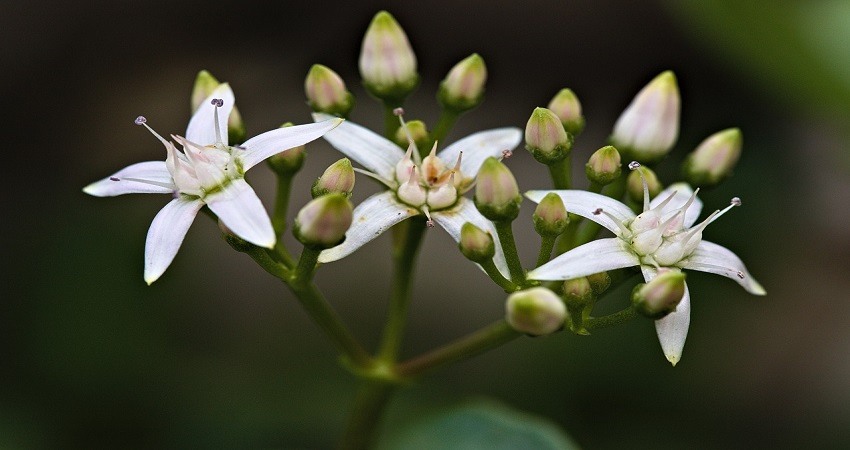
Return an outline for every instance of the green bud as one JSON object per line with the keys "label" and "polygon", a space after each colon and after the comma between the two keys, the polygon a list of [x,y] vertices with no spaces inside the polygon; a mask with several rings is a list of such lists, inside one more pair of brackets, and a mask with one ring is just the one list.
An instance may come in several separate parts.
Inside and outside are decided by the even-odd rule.
{"label": "green bud", "polygon": [[488,219],[492,221],[511,221],[517,217],[522,199],[515,179],[509,168],[496,158],[490,157],[484,161],[478,174],[474,198],[474,202],[478,210]]}
{"label": "green bud", "polygon": [[583,130],[585,126],[585,119],[582,114],[582,108],[578,99],[571,89],[561,89],[550,101],[547,108],[555,113],[560,119],[566,131],[576,138]]}
{"label": "green bud", "polygon": [[[209,72],[205,70],[201,70],[196,77],[191,96],[191,112],[194,113],[205,99],[210,96],[213,92],[221,83]],[[247,137],[245,124],[237,107],[235,105],[228,119],[228,141],[231,145],[235,145],[244,142]]]}
{"label": "green bud", "polygon": [[740,157],[742,144],[742,134],[738,128],[731,128],[715,133],[706,139],[691,153],[687,157],[682,166],[682,172],[687,181],[694,186],[705,187],[716,185],[730,174]]}
{"label": "green bud", "polygon": [[585,277],[576,278],[564,281],[563,285],[564,293],[564,302],[567,308],[569,317],[569,328],[573,333],[581,335],[590,335],[583,323],[584,319],[589,316],[595,302],[595,298],[590,281]]}
{"label": "green bud", "polygon": [[[430,141],[430,136],[425,123],[420,120],[413,120],[406,122],[406,127],[418,149],[426,148]],[[395,139],[396,144],[406,149],[409,144],[408,136],[405,131],[405,127],[400,127],[396,130]]]}
{"label": "green bud", "polygon": [[[285,149],[267,159],[267,163],[274,172],[281,176],[291,176],[299,171],[303,166],[306,156],[305,147],[304,145],[289,149]],[[293,126],[293,123],[287,122],[280,127],[283,128]]]}
{"label": "green bud", "polygon": [[591,181],[603,186],[609,184],[618,178],[621,174],[621,158],[617,149],[612,146],[605,146],[593,153],[585,167],[587,178]]}
{"label": "green bud", "polygon": [[650,198],[654,198],[663,190],[663,186],[658,179],[654,171],[642,165],[640,169],[631,171],[627,177],[626,183],[627,191],[630,199],[637,203],[642,204],[644,196],[643,187],[643,183],[639,171],[643,171],[647,184]]}
{"label": "green bud", "polygon": [[474,53],[461,61],[452,68],[440,85],[437,97],[439,102],[444,108],[460,112],[471,109],[479,105],[483,100],[484,87],[487,79],[487,70],[483,59],[478,54]]}
{"label": "green bud", "polygon": [[534,227],[537,233],[543,236],[549,236],[554,237],[563,233],[569,223],[569,215],[566,210],[560,197],[556,194],[550,192],[540,201],[535,210],[532,217]]}
{"label": "green bud", "polygon": [[678,136],[680,115],[680,96],[675,76],[672,71],[665,71],[656,77],[640,91],[631,103],[624,111],[615,124],[611,142],[628,160],[636,160],[642,163],[652,163],[661,160],[672,148]]}
{"label": "green bud", "polygon": [[338,74],[324,65],[314,64],[309,71],[305,80],[305,92],[311,109],[315,112],[321,112],[346,118],[353,108],[355,103],[353,95],[348,91],[344,82]]}
{"label": "green bud", "polygon": [[385,11],[381,11],[375,15],[367,30],[362,43],[361,52],[359,60],[359,67],[364,86],[372,95],[384,101],[399,102],[415,90],[419,82],[419,76],[417,72],[417,60],[404,31],[392,15]]}
{"label": "green bud", "polygon": [[612,281],[610,276],[607,271],[594,274],[586,276],[590,284],[594,295],[598,297],[601,293],[605,292],[611,285]]}
{"label": "green bud", "polygon": [[345,239],[345,234],[352,222],[352,205],[342,193],[332,193],[317,198],[311,201],[300,210],[295,219],[293,230],[294,235],[302,244],[319,249],[325,249],[333,247],[341,243]]}
{"label": "green bud", "polygon": [[314,183],[311,188],[311,194],[314,199],[332,193],[337,193],[341,194],[346,198],[350,198],[352,193],[355,182],[355,173],[349,158],[342,158],[327,168],[324,172]]}
{"label": "green bud", "polygon": [[515,330],[534,336],[550,334],[562,328],[566,317],[566,308],[561,299],[551,290],[541,287],[534,287],[529,289],[513,293],[509,296],[506,302],[506,320]]}
{"label": "green bud", "polygon": [[669,270],[660,273],[653,279],[647,283],[642,283],[635,287],[632,293],[632,304],[639,313],[645,316],[656,320],[664,317],[675,310],[685,293],[685,274],[677,270]]}
{"label": "green bud", "polygon": [[568,156],[572,145],[572,137],[567,134],[559,117],[549,109],[537,107],[533,112],[526,125],[525,134],[526,147],[538,162],[549,165],[563,160]]}
{"label": "green bud", "polygon": [[461,252],[467,259],[480,264],[492,259],[495,254],[495,246],[494,241],[490,233],[481,229],[470,222],[465,222],[461,229],[461,237],[458,246]]}

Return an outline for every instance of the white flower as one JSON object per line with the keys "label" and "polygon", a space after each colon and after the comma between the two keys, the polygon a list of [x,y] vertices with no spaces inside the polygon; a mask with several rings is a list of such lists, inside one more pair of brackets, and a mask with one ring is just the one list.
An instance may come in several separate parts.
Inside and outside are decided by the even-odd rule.
{"label": "white flower", "polygon": [[[528,191],[525,196],[538,203],[549,191],[558,194],[568,211],[594,221],[615,233],[617,237],[595,240],[567,252],[528,273],[528,278],[538,280],[566,280],[624,267],[640,266],[645,281],[653,279],[660,269],[667,267],[696,270],[725,276],[734,280],[752,294],[765,295],[765,290],[748,272],[743,263],[733,252],[719,245],[702,240],[702,230],[721,214],[740,204],[740,199],[734,198],[731,205],[722,211],[716,211],[698,225],[694,225],[703,205],[688,185],[681,183],[670,186],[651,201],[645,199],[643,212],[637,216],[628,206],[606,196],[579,190],[541,191]],[[674,365],[679,361],[687,334],[690,317],[690,296],[686,286],[684,296],[674,312],[656,321],[656,330],[665,356]]]}
{"label": "white flower", "polygon": [[[428,157],[420,159],[419,154],[412,146],[405,152],[391,141],[361,126],[348,121],[324,136],[335,148],[367,169],[369,174],[387,186],[388,190],[372,195],[355,208],[353,224],[346,234],[346,240],[339,246],[323,251],[318,262],[327,263],[343,258],[375,238],[387,229],[410,217],[424,214],[428,219],[429,226],[436,223],[443,227],[455,241],[459,241],[463,224],[469,222],[490,232],[496,242],[495,262],[504,275],[508,272],[493,224],[481,215],[470,200],[461,195],[471,187],[484,160],[489,157],[502,156],[505,150],[512,150],[521,141],[522,131],[516,128],[501,128],[475,133],[450,145],[437,154],[435,145]],[[314,119],[323,120],[330,116],[316,113]]]}
{"label": "white flower", "polygon": [[104,179],[86,186],[83,190],[90,195],[104,197],[133,193],[156,193],[171,194],[174,198],[155,217],[148,232],[145,251],[145,280],[149,285],[161,276],[173,260],[197,212],[206,205],[215,213],[224,225],[240,238],[259,246],[273,248],[276,238],[269,218],[259,198],[244,178],[244,172],[273,155],[316,139],[343,121],[338,119],[311,124],[277,129],[259,135],[238,146],[227,146],[227,122],[234,105],[234,95],[228,84],[221,84],[201,105],[191,118],[184,137],[172,135],[173,139],[183,148],[182,152],[171,142],[164,139],[146,125],[144,117],[137,118],[135,123],[146,126],[165,146],[167,154],[166,161],[152,161],[133,164]]}

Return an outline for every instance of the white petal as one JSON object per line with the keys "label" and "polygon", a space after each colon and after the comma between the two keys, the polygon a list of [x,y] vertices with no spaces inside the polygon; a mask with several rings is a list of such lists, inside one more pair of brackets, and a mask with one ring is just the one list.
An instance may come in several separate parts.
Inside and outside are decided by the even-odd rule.
{"label": "white petal", "polygon": [[736,281],[749,292],[756,295],[765,295],[766,291],[749,273],[741,260],[731,251],[717,244],[703,240],[699,244],[695,252],[677,264],[680,268],[706,272],[721,275]]}
{"label": "white petal", "polygon": [[201,103],[188,124],[185,137],[190,141],[202,145],[209,145],[217,143],[220,137],[216,135],[214,116],[215,106],[211,104],[212,99],[219,99],[223,100],[223,105],[218,112],[218,120],[220,128],[222,144],[228,145],[228,119],[235,103],[235,97],[228,83],[224,83],[220,85]]}
{"label": "white petal", "polygon": [[225,226],[242,239],[259,246],[269,248],[274,247],[276,240],[274,231],[270,220],[264,207],[251,186],[242,178],[233,180],[219,191],[205,197],[204,200],[211,210],[215,213]]}
{"label": "white petal", "polygon": [[[324,135],[325,139],[335,148],[346,156],[354,160],[370,171],[386,180],[395,180],[395,173],[396,165],[404,158],[404,151],[394,143],[368,129],[349,121],[346,121],[332,131]],[[334,117],[326,114],[314,113],[313,116],[315,121],[326,120]]]}
{"label": "white petal", "polygon": [[[134,193],[172,193],[177,189],[168,170],[164,161],[151,161],[133,164],[117,172],[111,176],[86,186],[83,191],[93,196],[106,197]],[[159,185],[145,183],[139,181],[127,180],[123,178],[131,178],[150,181]],[[111,180],[116,177],[119,181]],[[171,186],[166,187],[161,185]]]}
{"label": "white petal", "polygon": [[637,256],[632,252],[624,241],[618,238],[608,238],[595,240],[571,250],[561,255],[528,273],[528,278],[536,280],[566,280],[589,275],[605,271],[634,266],[638,266],[640,262]]}
{"label": "white petal", "polygon": [[180,247],[187,232],[197,213],[204,204],[199,198],[180,197],[173,200],[160,210],[153,221],[147,235],[145,250],[145,263],[144,278],[147,284],[151,284],[161,276],[171,263]]}
{"label": "white petal", "polygon": [[448,210],[439,211],[431,213],[432,219],[448,232],[456,242],[460,241],[461,233],[461,229],[465,222],[469,222],[483,230],[489,232],[494,241],[496,251],[493,258],[495,266],[505,278],[510,279],[510,274],[499,238],[494,225],[491,221],[487,219],[477,210],[472,201],[464,197],[461,197],[458,205]]}
{"label": "white petal", "polygon": [[489,157],[501,157],[504,150],[512,151],[520,142],[523,133],[518,128],[508,127],[474,133],[444,148],[437,156],[449,167],[453,167],[461,151],[463,153],[460,170],[465,178],[475,178],[484,160]]}
{"label": "white petal", "polygon": [[674,366],[679,362],[687,336],[690,322],[690,297],[688,288],[686,283],[684,294],[675,311],[660,319],[655,321],[656,332],[663,351],[668,361]]}
{"label": "white petal", "polygon": [[391,191],[385,191],[368,197],[354,209],[352,225],[347,232],[343,243],[335,247],[323,251],[320,255],[318,261],[324,263],[335,261],[343,258],[377,237],[389,228],[405,219],[420,214],[418,210],[402,204],[395,199],[395,194]]}
{"label": "white petal", "polygon": [[[536,203],[540,202],[548,193],[553,192],[561,198],[567,211],[594,221],[619,236],[622,232],[621,228],[608,215],[615,217],[619,222],[632,221],[636,216],[629,207],[618,201],[606,196],[581,190],[534,190],[526,192],[525,196]],[[593,214],[600,208],[608,214]]]}
{"label": "white petal", "polygon": [[261,134],[246,141],[242,146],[245,150],[233,149],[236,153],[242,162],[243,170],[247,170],[271,156],[292,148],[300,146],[319,138],[342,123],[344,119],[333,118],[322,122],[275,129]]}
{"label": "white petal", "polygon": [[[653,208],[662,202],[675,192],[675,197],[662,208],[660,216],[662,217],[682,207],[690,198],[694,191],[687,183],[674,183],[665,189],[650,202],[650,207]],[[690,228],[697,220],[701,212],[703,205],[702,201],[697,196],[685,212],[684,229]]]}

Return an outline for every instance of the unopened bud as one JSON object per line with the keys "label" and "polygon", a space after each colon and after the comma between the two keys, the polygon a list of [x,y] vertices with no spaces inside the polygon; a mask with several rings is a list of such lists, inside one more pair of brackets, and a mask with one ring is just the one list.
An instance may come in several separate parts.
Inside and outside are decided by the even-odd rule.
{"label": "unopened bud", "polygon": [[355,182],[355,173],[349,158],[342,158],[328,167],[320,177],[316,180],[311,188],[311,194],[314,199],[332,193],[337,193],[341,194],[346,198],[350,198]]}
{"label": "unopened bud", "polygon": [[324,65],[314,64],[309,71],[305,80],[305,92],[311,109],[315,112],[321,112],[346,118],[354,106],[354,97],[347,89],[345,83],[337,73]]}
{"label": "unopened bud", "polygon": [[569,223],[569,215],[566,210],[560,197],[556,194],[550,192],[540,201],[533,214],[532,218],[534,227],[537,233],[543,236],[555,237],[563,233]]}
{"label": "unopened bud", "polygon": [[594,295],[598,297],[600,294],[604,292],[611,286],[612,280],[608,272],[602,272],[586,276],[590,284]]}
{"label": "unopened bud", "polygon": [[639,171],[642,171],[647,183],[650,198],[654,198],[663,190],[663,186],[658,179],[654,171],[645,166],[641,166],[639,170],[632,170],[627,177],[626,184],[628,196],[633,201],[642,204],[644,196],[643,183]]}
{"label": "unopened bud", "polygon": [[562,328],[566,317],[566,308],[561,299],[551,290],[541,287],[536,287],[513,293],[509,296],[506,302],[506,320],[515,330],[534,336],[550,334]]}
{"label": "unopened bud", "polygon": [[593,306],[595,298],[592,287],[589,281],[585,276],[564,281],[563,285],[564,293],[564,302],[567,308],[569,316],[568,324],[571,331],[576,334],[583,335],[590,335],[583,323],[584,319],[588,317]]}
{"label": "unopened bud", "polygon": [[677,270],[669,270],[659,273],[656,277],[647,283],[636,286],[632,293],[632,304],[639,313],[645,316],[656,320],[664,317],[675,310],[685,294],[685,274]]}
{"label": "unopened bud", "polygon": [[526,125],[525,134],[526,147],[538,162],[549,165],[565,159],[569,154],[572,144],[571,136],[567,134],[559,117],[549,109],[537,107],[533,112]]}
{"label": "unopened bud", "polygon": [[715,133],[706,139],[691,153],[687,157],[682,166],[682,172],[688,182],[694,186],[705,187],[716,185],[730,174],[740,157],[742,144],[742,134],[738,128],[732,128]]}
{"label": "unopened bud", "polygon": [[470,222],[465,222],[461,229],[461,237],[458,246],[461,252],[467,259],[480,264],[492,259],[495,254],[495,246],[494,241],[490,233],[481,229]]}
{"label": "unopened bud", "polygon": [[320,249],[331,248],[341,243],[345,239],[345,234],[352,222],[352,206],[344,195],[337,193],[332,193],[317,198],[311,201],[300,210],[295,219],[293,230],[295,237],[304,245]]}
{"label": "unopened bud", "polygon": [[[272,156],[266,160],[272,170],[279,175],[290,176],[298,172],[303,166],[306,157],[305,146],[302,145],[288,149],[282,149],[282,151]],[[294,126],[292,122],[287,122],[280,127],[282,128]]]}
{"label": "unopened bud", "polygon": [[[221,83],[209,72],[205,70],[201,70],[196,77],[191,96],[191,112],[194,113],[205,99],[210,96]],[[235,145],[244,142],[247,136],[245,124],[238,109],[234,106],[228,118],[228,141],[230,145]]]}
{"label": "unopened bud", "polygon": [[451,69],[440,85],[437,97],[439,102],[444,108],[460,112],[471,109],[479,105],[483,100],[484,87],[487,79],[487,70],[484,61],[478,54],[474,53],[457,64]]}
{"label": "unopened bud", "polygon": [[678,136],[680,116],[680,95],[675,76],[672,71],[665,71],[656,77],[640,91],[616,122],[611,140],[612,144],[630,159],[638,160],[644,163],[658,162],[671,150]]}
{"label": "unopened bud", "polygon": [[484,161],[478,174],[474,198],[474,202],[478,210],[488,219],[494,221],[511,221],[517,217],[522,199],[515,179],[509,168],[496,158],[490,157]]}
{"label": "unopened bud", "polygon": [[612,146],[605,146],[593,153],[585,167],[586,176],[591,181],[603,186],[609,184],[618,178],[621,174],[621,158],[617,149]]}
{"label": "unopened bud", "polygon": [[364,86],[373,95],[381,100],[400,101],[409,95],[417,86],[419,82],[419,76],[417,72],[417,60],[404,31],[395,19],[387,11],[381,11],[375,15],[367,30],[363,40],[359,62],[359,67]]}
{"label": "unopened bud", "polygon": [[425,149],[431,140],[425,123],[420,120],[411,120],[406,123],[407,132],[405,132],[405,127],[400,127],[396,130],[395,139],[396,144],[397,144],[406,150],[409,144],[408,131],[418,149]]}
{"label": "unopened bud", "polygon": [[555,113],[560,119],[566,131],[574,137],[578,136],[583,130],[585,126],[585,119],[582,113],[581,105],[578,99],[571,89],[561,89],[550,101],[547,108]]}

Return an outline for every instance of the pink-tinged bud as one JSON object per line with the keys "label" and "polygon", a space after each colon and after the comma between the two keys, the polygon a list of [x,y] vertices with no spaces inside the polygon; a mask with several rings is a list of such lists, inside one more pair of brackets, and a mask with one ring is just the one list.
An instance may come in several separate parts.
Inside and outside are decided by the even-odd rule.
{"label": "pink-tinged bud", "polygon": [[645,316],[656,320],[664,317],[675,310],[685,294],[685,274],[677,270],[668,270],[659,273],[656,277],[647,283],[636,286],[632,293],[632,304],[639,313]]}
{"label": "pink-tinged bud", "polygon": [[617,149],[612,146],[605,146],[593,153],[585,167],[586,175],[589,180],[603,186],[609,184],[618,178],[621,174],[621,158]]}
{"label": "pink-tinged bud", "polygon": [[394,139],[399,146],[406,149],[409,145],[408,135],[408,131],[417,147],[424,150],[430,141],[430,137],[425,123],[420,120],[411,120],[406,123],[407,132],[405,132],[405,127],[399,127],[396,132]]}
{"label": "pink-tinged bud", "polygon": [[550,334],[562,328],[566,317],[566,308],[561,299],[551,290],[541,287],[536,287],[510,294],[506,302],[506,320],[515,330],[534,336],[538,336]]}
{"label": "pink-tinged bud", "polygon": [[568,323],[570,331],[576,334],[583,335],[590,335],[583,323],[585,319],[589,316],[595,302],[595,298],[591,284],[587,277],[580,277],[574,279],[566,280],[563,284],[564,294],[563,298],[568,311],[569,319]]}
{"label": "pink-tinged bud", "polygon": [[483,100],[484,89],[487,78],[487,70],[484,61],[479,55],[474,53],[457,64],[450,70],[445,79],[441,82],[437,97],[439,102],[444,108],[460,112],[471,109],[479,105]]}
{"label": "pink-tinged bud", "polygon": [[591,286],[594,295],[598,297],[600,294],[604,292],[611,286],[612,280],[608,272],[599,272],[601,273],[591,274],[586,277]]}
{"label": "pink-tinged bud", "polygon": [[354,97],[347,89],[345,83],[337,73],[324,65],[314,64],[309,71],[305,80],[305,92],[311,109],[316,112],[321,112],[346,118],[354,106]]}
{"label": "pink-tinged bud", "polygon": [[641,166],[640,170],[632,170],[627,177],[626,184],[628,196],[633,201],[642,205],[644,197],[643,184],[640,172],[642,172],[646,180],[650,197],[653,198],[659,194],[663,190],[663,186],[658,179],[654,171],[645,166]]}
{"label": "pink-tinged bud", "polygon": [[563,233],[569,223],[569,215],[566,210],[560,197],[554,193],[548,193],[539,203],[534,212],[532,218],[534,227],[537,233],[543,236],[555,237]]}
{"label": "pink-tinged bud", "polygon": [[517,217],[522,199],[515,178],[508,168],[496,158],[490,157],[484,161],[478,174],[474,198],[474,202],[478,210],[488,219],[494,221],[511,221]]}
{"label": "pink-tinged bud", "polygon": [[332,193],[317,198],[311,201],[300,210],[296,217],[293,232],[295,236],[302,244],[319,249],[331,248],[339,244],[344,240],[345,234],[352,222],[352,206],[343,194]]}
{"label": "pink-tinged bud", "polygon": [[526,148],[539,163],[550,165],[563,160],[568,156],[572,145],[572,140],[565,130],[560,118],[549,109],[537,107],[533,112],[526,125],[525,134]]}
{"label": "pink-tinged bud", "polygon": [[[306,156],[305,147],[304,145],[288,149],[282,149],[282,151],[272,156],[266,160],[271,169],[277,174],[281,176],[291,176],[299,171],[303,166]],[[293,126],[293,123],[287,122],[280,127],[283,128]]]}
{"label": "pink-tinged bud", "polygon": [[[205,70],[201,70],[196,77],[191,96],[191,112],[194,114],[203,101],[212,94],[215,89],[221,84],[211,73]],[[246,138],[246,127],[237,108],[234,106],[228,119],[228,141],[230,145],[235,145],[244,142]]]}
{"label": "pink-tinged bud", "polygon": [[640,91],[616,122],[610,142],[629,159],[639,160],[643,163],[650,163],[659,161],[671,150],[678,136],[680,116],[680,95],[675,76],[672,71],[665,71],[656,77]]}
{"label": "pink-tinged bud", "polygon": [[741,131],[737,128],[732,128],[715,133],[703,141],[685,160],[682,167],[683,174],[688,182],[694,186],[705,187],[716,185],[730,174],[735,166],[741,154],[742,140]]}
{"label": "pink-tinged bud", "polygon": [[417,87],[419,80],[416,57],[405,33],[396,20],[387,11],[381,11],[375,15],[367,30],[363,40],[359,62],[359,67],[364,86],[373,95],[382,100],[399,101],[405,98]]}
{"label": "pink-tinged bud", "polygon": [[566,131],[574,136],[578,136],[583,130],[585,126],[585,119],[582,113],[582,108],[578,99],[571,89],[562,89],[552,98],[547,107],[559,117]]}
{"label": "pink-tinged bud", "polygon": [[470,222],[465,222],[461,229],[461,237],[458,246],[460,251],[467,259],[480,264],[492,259],[495,254],[495,246],[494,241],[490,233],[481,229]]}
{"label": "pink-tinged bud", "polygon": [[327,168],[322,175],[314,183],[311,189],[311,196],[315,198],[332,193],[337,193],[341,194],[346,198],[350,198],[355,184],[355,173],[349,158],[342,158]]}

